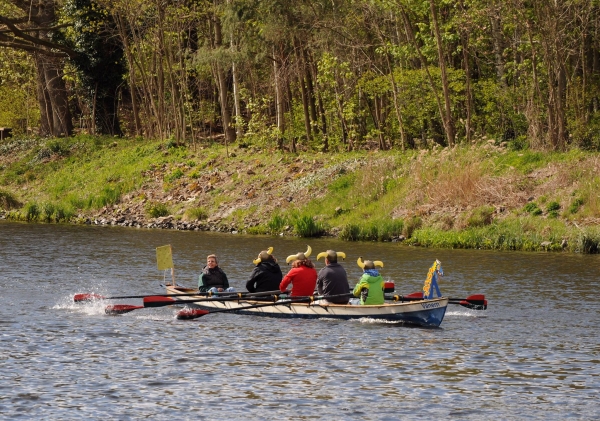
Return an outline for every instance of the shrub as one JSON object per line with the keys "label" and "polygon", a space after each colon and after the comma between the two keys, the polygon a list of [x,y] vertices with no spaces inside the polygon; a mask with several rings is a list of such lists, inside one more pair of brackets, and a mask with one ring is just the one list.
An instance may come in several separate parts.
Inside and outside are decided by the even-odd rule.
{"label": "shrub", "polygon": [[524,210],[532,215],[537,216],[542,214],[543,212],[535,202],[529,202],[524,206]]}
{"label": "shrub", "polygon": [[208,211],[203,207],[194,207],[194,208],[187,209],[185,213],[185,217],[189,220],[202,220],[207,218],[208,216]]}
{"label": "shrub", "polygon": [[304,215],[299,217],[298,217],[293,221],[293,225],[296,232],[299,236],[304,237],[317,237],[322,235],[325,230],[323,226],[320,222],[315,221],[313,217],[308,215]]}
{"label": "shrub", "polygon": [[273,234],[279,233],[288,223],[286,218],[278,214],[275,214],[267,224],[269,231]]}
{"label": "shrub", "polygon": [[171,174],[165,177],[165,181],[170,182],[171,182],[184,176],[184,172],[179,168],[176,168]]}
{"label": "shrub", "polygon": [[406,238],[410,238],[415,230],[416,230],[422,227],[422,223],[423,223],[421,218],[417,216],[413,216],[413,217],[409,219],[404,221],[403,230],[402,228],[402,233]]}
{"label": "shrub", "polygon": [[560,208],[560,204],[554,200],[547,205],[547,211],[549,212],[554,211],[558,211]]}
{"label": "shrub", "polygon": [[491,206],[483,206],[473,210],[472,214],[468,217],[466,222],[468,227],[480,227],[484,226],[489,225],[493,222],[493,216],[495,208]]}
{"label": "shrub", "polygon": [[600,233],[595,232],[585,231],[580,236],[578,239],[578,248],[582,253],[589,254],[598,254],[600,251]]}
{"label": "shrub", "polygon": [[40,211],[39,207],[36,203],[32,202],[25,204],[24,215],[25,213],[25,219],[28,221],[37,221],[40,215]]}
{"label": "shrub", "polygon": [[345,224],[339,234],[340,239],[347,241],[358,241],[360,236],[360,228],[358,225],[352,224]]}
{"label": "shrub", "polygon": [[169,210],[167,206],[165,204],[161,203],[154,203],[152,202],[147,204],[145,209],[147,213],[150,217],[155,218],[161,217],[169,215]]}
{"label": "shrub", "polygon": [[42,213],[42,219],[46,222],[52,222],[53,220],[54,215],[55,211],[55,206],[51,203],[44,203],[42,206],[42,210],[41,215]]}
{"label": "shrub", "polygon": [[581,198],[576,198],[571,204],[569,207],[569,212],[572,214],[574,214],[578,212],[580,208],[584,203],[584,200]]}

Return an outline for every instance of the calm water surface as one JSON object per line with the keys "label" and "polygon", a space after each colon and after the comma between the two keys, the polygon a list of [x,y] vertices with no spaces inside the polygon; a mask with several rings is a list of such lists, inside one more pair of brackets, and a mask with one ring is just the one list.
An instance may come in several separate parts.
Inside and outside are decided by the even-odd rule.
{"label": "calm water surface", "polygon": [[[600,338],[598,299],[600,256],[416,249],[394,244],[344,243],[333,240],[295,239],[130,229],[0,223],[0,286],[2,290],[0,312],[0,419],[38,419],[199,420],[228,419],[419,420],[432,418],[465,420],[564,419],[592,420],[600,418]],[[285,320],[223,314],[208,315],[193,321],[177,321],[173,307],[149,308],[114,317],[104,315],[104,304],[72,304],[73,293],[96,292],[105,295],[136,295],[160,293],[165,274],[156,270],[155,247],[172,244],[178,283],[194,286],[206,255],[217,252],[233,286],[242,290],[258,251],[273,246],[280,261],[311,244],[314,255],[331,247],[348,255],[345,266],[354,285],[361,272],[356,263],[357,256],[384,261],[383,277],[395,281],[399,293],[420,291],[428,269],[436,258],[442,262],[446,275],[440,283],[443,294],[458,298],[475,293],[485,293],[490,309],[484,312],[451,305],[440,329],[411,328],[401,324],[369,321]],[[141,304],[141,300],[115,300],[115,304]]]}

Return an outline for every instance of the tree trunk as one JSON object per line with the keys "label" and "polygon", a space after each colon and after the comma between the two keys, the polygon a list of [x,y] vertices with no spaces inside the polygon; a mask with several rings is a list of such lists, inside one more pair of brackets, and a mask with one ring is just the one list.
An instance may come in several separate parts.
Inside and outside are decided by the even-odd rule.
{"label": "tree trunk", "polygon": [[443,51],[443,47],[437,17],[437,11],[433,0],[430,0],[430,5],[434,27],[435,35],[437,46],[439,63],[442,80],[442,84],[445,106],[445,112],[443,116],[444,130],[445,128],[447,142],[450,147],[454,146],[455,138],[455,131],[451,108],[451,103],[448,79],[447,78],[446,69]]}
{"label": "tree trunk", "polygon": [[[217,85],[219,93],[219,97],[221,108],[221,113],[222,121],[225,137],[225,144],[227,150],[227,145],[232,143],[235,141],[236,137],[235,129],[231,126],[231,115],[228,106],[228,94],[226,76],[221,64],[217,60],[214,64],[214,68],[217,78]],[[221,23],[219,17],[213,15],[215,42],[215,49],[218,49],[222,47],[222,32]]]}
{"label": "tree trunk", "polygon": [[276,52],[275,45],[272,49],[273,53],[273,64],[275,96],[276,108],[276,121],[278,132],[277,145],[278,149],[283,149],[283,136],[285,132],[285,124],[283,102],[282,88],[281,83],[280,76],[279,61]]}

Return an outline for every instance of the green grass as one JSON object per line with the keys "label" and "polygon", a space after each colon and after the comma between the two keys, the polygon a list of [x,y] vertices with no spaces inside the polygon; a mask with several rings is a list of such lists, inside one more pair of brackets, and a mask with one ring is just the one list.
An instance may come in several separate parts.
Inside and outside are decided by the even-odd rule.
{"label": "green grass", "polygon": [[[25,139],[0,145],[0,163],[0,207],[7,218],[46,222],[72,221],[77,213],[89,215],[123,202],[126,195],[139,201],[151,198],[144,211],[151,217],[172,215],[188,220],[205,220],[231,206],[236,209],[220,220],[222,226],[250,233],[278,235],[282,233],[312,238],[332,232],[349,241],[390,241],[404,235],[407,243],[431,247],[492,249],[497,250],[562,250],[565,243],[568,250],[590,253],[598,250],[598,232],[585,227],[584,221],[600,218],[600,178],[597,174],[598,154],[574,150],[564,153],[547,153],[528,150],[504,150],[467,145],[446,149],[325,154],[313,151],[292,154],[269,149],[238,149],[231,144],[229,158],[218,143],[203,147],[200,152],[167,142],[87,136],[61,139]],[[159,182],[151,187],[174,199],[158,199],[145,192],[146,184]],[[201,195],[201,201],[180,201],[177,197],[191,192]],[[284,200],[297,192],[305,193],[301,200]],[[262,200],[262,190],[270,190],[268,200]],[[278,206],[262,207],[267,201]]]}
{"label": "green grass", "polygon": [[190,208],[185,211],[185,215],[186,219],[191,220],[202,220],[207,219],[209,215],[208,212],[205,207],[192,207],[194,208]]}

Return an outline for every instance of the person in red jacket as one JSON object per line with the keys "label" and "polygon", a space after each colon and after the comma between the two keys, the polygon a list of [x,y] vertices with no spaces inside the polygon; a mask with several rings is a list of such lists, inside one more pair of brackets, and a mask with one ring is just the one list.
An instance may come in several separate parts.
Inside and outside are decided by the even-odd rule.
{"label": "person in red jacket", "polygon": [[317,278],[317,273],[313,263],[308,257],[309,257],[312,250],[309,245],[305,253],[301,252],[287,257],[286,261],[288,264],[293,260],[292,268],[282,280],[280,284],[280,290],[284,293],[291,282],[292,286],[290,297],[307,296],[314,295]]}

